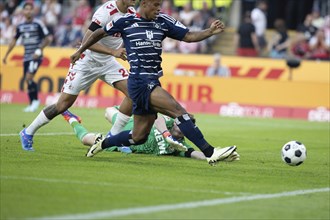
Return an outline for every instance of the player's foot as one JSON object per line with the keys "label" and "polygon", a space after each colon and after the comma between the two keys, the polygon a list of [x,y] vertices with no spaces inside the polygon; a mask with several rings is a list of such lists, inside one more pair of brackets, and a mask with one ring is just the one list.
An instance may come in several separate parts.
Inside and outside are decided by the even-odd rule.
{"label": "player's foot", "polygon": [[222,161],[232,154],[236,149],[236,146],[229,146],[231,147],[219,148],[214,148],[214,151],[211,157],[207,157],[207,162],[212,166],[216,165],[218,161]]}
{"label": "player's foot", "polygon": [[80,124],[81,122],[81,118],[79,116],[75,115],[68,110],[67,110],[63,112],[62,115],[65,120],[69,123],[70,119],[72,118],[76,119]]}
{"label": "player's foot", "polygon": [[228,156],[228,157],[223,160],[226,162],[231,162],[240,160],[240,156],[235,150],[233,153]]}
{"label": "player's foot", "polygon": [[91,146],[88,151],[86,155],[88,157],[92,157],[96,154],[102,151],[103,150],[101,146],[102,146],[102,143],[105,138],[102,134],[97,134],[96,136],[94,145]]}
{"label": "player's foot", "polygon": [[124,146],[122,147],[118,147],[118,151],[122,152],[123,153],[128,154],[132,153],[132,149],[131,151],[130,147]]}
{"label": "player's foot", "polygon": [[40,101],[38,100],[33,100],[30,106],[30,110],[31,112],[35,112],[38,108],[40,104]]}
{"label": "player's foot", "polygon": [[31,105],[29,105],[22,110],[25,112],[31,112]]}
{"label": "player's foot", "polygon": [[30,135],[26,134],[26,130],[25,128],[19,133],[20,137],[21,145],[23,150],[30,151],[34,151],[33,146],[32,147],[33,143],[33,135]]}

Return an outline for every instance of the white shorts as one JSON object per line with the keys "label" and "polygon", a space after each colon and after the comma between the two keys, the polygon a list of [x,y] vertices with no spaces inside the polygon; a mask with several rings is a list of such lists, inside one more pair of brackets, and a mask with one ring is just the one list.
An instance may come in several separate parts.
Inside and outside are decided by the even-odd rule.
{"label": "white shorts", "polygon": [[62,88],[62,92],[73,95],[78,95],[80,91],[84,90],[88,88],[98,79],[99,79],[111,86],[116,82],[127,79],[129,74],[127,70],[113,57],[109,61],[104,64],[97,62],[89,56],[85,56],[84,58],[78,60],[75,65],[71,66],[65,80]]}

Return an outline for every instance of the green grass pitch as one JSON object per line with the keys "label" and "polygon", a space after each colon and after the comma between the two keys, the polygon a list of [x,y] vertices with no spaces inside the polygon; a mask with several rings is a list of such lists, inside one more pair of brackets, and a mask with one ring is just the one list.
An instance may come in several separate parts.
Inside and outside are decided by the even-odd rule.
{"label": "green grass pitch", "polygon": [[[86,148],[76,139],[70,126],[60,117],[55,118],[51,123],[41,129],[34,138],[35,152],[26,152],[21,149],[18,134],[23,125],[29,124],[38,113],[22,113],[23,105],[1,104],[1,172],[0,176],[1,186],[1,219],[27,219],[36,218],[47,219],[51,217],[55,219],[174,219],[329,219],[330,208],[329,180],[329,123],[320,123],[295,120],[243,118],[226,118],[213,115],[196,115],[198,125],[209,142],[216,146],[236,145],[241,158],[238,162],[220,163],[215,167],[211,167],[204,161],[167,156],[159,157],[151,155],[127,155],[120,153],[103,152],[92,158],[85,158]],[[291,140],[300,140],[307,148],[307,159],[301,166],[291,167],[283,163],[280,156],[280,151],[283,144]],[[81,116],[84,124],[90,131],[106,133],[110,127],[104,118],[104,111],[100,109],[85,109],[73,108],[72,111]],[[308,194],[300,190],[311,190]]]}

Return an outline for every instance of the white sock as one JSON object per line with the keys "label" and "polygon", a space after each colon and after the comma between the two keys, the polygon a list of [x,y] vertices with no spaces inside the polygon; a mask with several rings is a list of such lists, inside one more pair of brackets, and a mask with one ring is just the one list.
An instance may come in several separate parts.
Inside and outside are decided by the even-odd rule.
{"label": "white sock", "polygon": [[46,117],[43,110],[39,113],[39,114],[34,120],[26,129],[26,133],[30,135],[34,135],[37,130],[44,125],[48,123],[49,123],[50,120]]}
{"label": "white sock", "polygon": [[73,122],[78,122],[76,118],[70,118],[69,121],[70,126]]}
{"label": "white sock", "polygon": [[115,135],[121,132],[130,119],[130,116],[128,116],[120,112],[118,112],[116,120],[110,131],[112,135]]}

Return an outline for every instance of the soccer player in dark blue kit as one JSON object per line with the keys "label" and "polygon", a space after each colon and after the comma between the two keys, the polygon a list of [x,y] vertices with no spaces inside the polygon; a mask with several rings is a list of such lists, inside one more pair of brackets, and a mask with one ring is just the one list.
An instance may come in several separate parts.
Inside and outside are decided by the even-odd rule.
{"label": "soccer player in dark blue kit", "polygon": [[25,112],[33,112],[37,110],[40,103],[38,99],[38,88],[37,83],[32,80],[39,67],[42,61],[42,54],[43,50],[51,41],[49,33],[45,25],[40,21],[34,19],[33,12],[33,3],[28,2],[23,5],[23,12],[25,17],[25,21],[16,27],[16,34],[10,43],[7,51],[3,59],[3,63],[6,64],[8,56],[12,50],[15,46],[18,39],[20,36],[22,39],[22,43],[25,49],[24,58],[24,78],[27,83],[28,96],[31,104],[24,109]]}
{"label": "soccer player in dark blue kit", "polygon": [[163,74],[161,66],[162,41],[167,37],[188,42],[195,42],[203,40],[213,35],[223,32],[224,28],[224,24],[218,20],[214,21],[208,29],[196,32],[191,31],[178,21],[170,16],[160,12],[162,0],[141,0],[139,14],[127,15],[109,23],[105,28],[95,31],[76,53],[71,56],[71,62],[74,64],[76,60],[80,59],[81,55],[87,48],[106,36],[120,33],[124,41],[128,60],[130,64],[130,74],[128,80],[128,89],[129,95],[133,102],[134,126],[133,131],[125,131],[113,136],[105,138],[98,138],[95,143],[89,150],[86,156],[91,157],[106,148],[113,146],[125,146],[142,144],[146,141],[151,128],[159,112],[170,117],[175,118],[175,122],[186,137],[196,145],[205,155],[209,164],[214,165],[219,161],[224,160],[234,152],[236,151],[236,146],[232,146],[223,148],[215,148],[206,141],[198,127],[192,122],[191,117],[183,107],[165,90],[161,86],[159,79]]}

